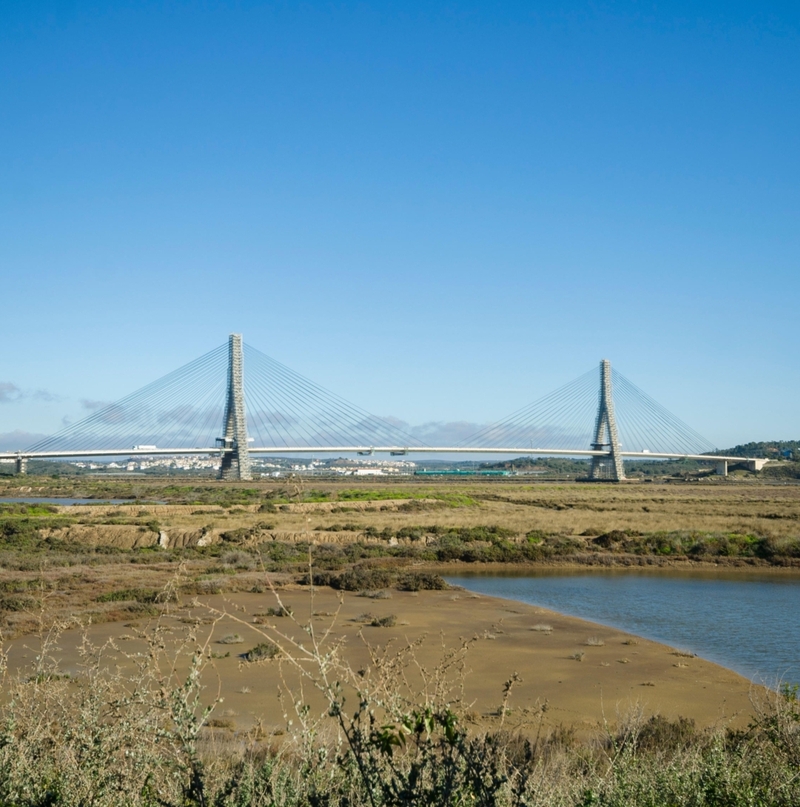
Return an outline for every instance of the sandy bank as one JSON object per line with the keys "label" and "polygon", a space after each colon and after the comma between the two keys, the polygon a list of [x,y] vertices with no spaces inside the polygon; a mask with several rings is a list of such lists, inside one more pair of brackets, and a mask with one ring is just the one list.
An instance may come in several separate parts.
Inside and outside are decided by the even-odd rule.
{"label": "sandy bank", "polygon": [[[202,597],[202,606],[190,609],[202,622],[199,635],[210,637],[209,649],[215,654],[206,673],[208,701],[219,688],[224,701],[215,712],[236,728],[247,728],[259,722],[273,732],[282,729],[284,712],[277,698],[282,675],[296,692],[297,682],[290,668],[274,660],[257,664],[243,662],[240,655],[264,639],[258,632],[273,624],[286,634],[307,642],[301,626],[310,621],[318,632],[332,624],[330,640],[344,642],[344,656],[354,669],[370,667],[370,655],[358,633],[373,647],[392,645],[395,649],[425,637],[415,652],[416,663],[431,671],[441,659],[444,651],[474,638],[466,657],[466,673],[463,680],[464,709],[470,720],[485,727],[498,726],[503,684],[516,672],[521,678],[510,698],[506,727],[534,731],[541,718],[547,725],[570,724],[585,732],[636,708],[673,718],[691,717],[701,726],[723,723],[745,726],[752,715],[750,682],[729,670],[663,645],[540,608],[460,591],[391,592],[389,599],[372,599],[345,592],[340,609],[338,593],[319,588],[312,604],[308,589],[293,587],[279,592],[285,605],[293,609],[294,619],[257,616],[276,604],[273,594],[242,594]],[[142,644],[133,634],[147,622],[92,625],[87,634],[95,644],[111,639],[125,652],[135,652]],[[72,674],[80,674],[80,631],[70,629],[58,640],[62,668]],[[8,642],[10,670],[19,672],[32,662],[39,640],[30,636]],[[177,610],[162,619],[177,638],[187,630],[187,611]],[[394,627],[372,627],[370,620],[390,616],[397,618]],[[418,668],[413,664],[407,669],[412,689],[419,685]],[[213,624],[207,606],[229,613]],[[229,645],[218,641],[235,632],[244,642]],[[324,704],[314,695],[308,697],[315,709],[323,710]]]}

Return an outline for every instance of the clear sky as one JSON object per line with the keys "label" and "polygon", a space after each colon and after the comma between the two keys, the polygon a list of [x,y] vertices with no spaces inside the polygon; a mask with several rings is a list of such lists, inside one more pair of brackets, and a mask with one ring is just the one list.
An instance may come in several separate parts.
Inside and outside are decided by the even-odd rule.
{"label": "clear sky", "polygon": [[606,356],[626,376],[721,448],[748,440],[800,438],[800,6],[795,2],[305,2],[5,2],[0,5],[0,431],[3,447],[49,431],[86,414],[91,402],[114,400],[220,344],[235,330],[255,347],[370,411],[411,423],[492,422],[581,374]]}

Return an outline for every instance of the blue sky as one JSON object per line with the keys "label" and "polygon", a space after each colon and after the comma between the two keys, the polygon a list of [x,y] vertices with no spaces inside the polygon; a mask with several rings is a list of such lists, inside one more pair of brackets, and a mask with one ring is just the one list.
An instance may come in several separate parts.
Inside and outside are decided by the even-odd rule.
{"label": "blue sky", "polygon": [[86,401],[112,401],[220,344],[235,330],[264,352],[374,413],[413,423],[492,422],[584,372],[603,358],[720,447],[752,439],[799,438],[800,144],[800,10],[796,3],[484,3],[9,2],[0,5],[0,271],[3,286],[0,439],[5,447],[87,414]]}

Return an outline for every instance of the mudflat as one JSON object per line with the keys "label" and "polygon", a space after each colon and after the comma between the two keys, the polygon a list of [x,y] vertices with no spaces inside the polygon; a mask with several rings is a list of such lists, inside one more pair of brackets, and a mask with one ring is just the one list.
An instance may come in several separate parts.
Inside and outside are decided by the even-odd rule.
{"label": "mudflat", "polygon": [[[293,715],[288,694],[301,692],[297,671],[286,655],[302,656],[293,641],[309,649],[313,643],[304,628],[310,624],[317,638],[329,631],[321,649],[324,653],[342,641],[341,658],[354,670],[366,675],[382,654],[401,654],[403,661],[391,667],[398,689],[408,693],[410,708],[421,703],[424,686],[422,669],[429,678],[450,653],[449,694],[467,720],[483,727],[535,732],[541,727],[570,726],[583,734],[617,724],[633,711],[693,719],[699,727],[717,725],[746,726],[753,714],[751,682],[729,670],[672,648],[588,622],[535,607],[456,590],[386,593],[379,599],[318,587],[312,596],[308,588],[291,585],[274,592],[206,596],[166,609],[157,619],[107,623],[62,632],[50,653],[58,658],[63,673],[81,675],[83,638],[96,646],[106,646],[102,663],[132,668],[136,654],[146,650],[139,633],[160,625],[168,641],[179,642],[194,624],[199,644],[205,644],[204,702],[222,698],[213,715],[232,731],[261,726],[268,733],[280,734]],[[24,672],[37,654],[40,639],[30,634],[7,644],[10,672]],[[282,646],[284,656],[253,663],[244,659],[251,649],[268,641]],[[323,713],[328,705],[306,680],[302,696],[316,713]],[[516,677],[504,711],[504,684]],[[187,668],[187,655],[177,661],[178,675]],[[310,674],[317,674],[313,660],[301,662]],[[292,616],[268,616],[269,608],[280,613],[283,606]],[[348,708],[356,708],[352,692]]]}

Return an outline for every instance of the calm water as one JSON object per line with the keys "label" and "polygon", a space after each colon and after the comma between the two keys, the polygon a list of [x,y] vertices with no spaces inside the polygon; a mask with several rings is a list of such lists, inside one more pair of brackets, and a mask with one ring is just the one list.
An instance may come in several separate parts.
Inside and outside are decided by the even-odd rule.
{"label": "calm water", "polygon": [[449,582],[478,593],[525,602],[610,626],[686,650],[732,669],[755,681],[774,685],[777,680],[800,682],[800,577],[747,576],[719,573],[656,573],[617,571],[567,573],[550,571],[525,576],[485,575],[467,575],[447,578]]}

